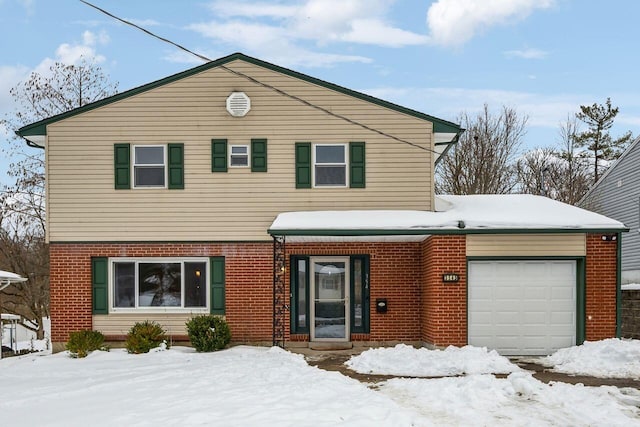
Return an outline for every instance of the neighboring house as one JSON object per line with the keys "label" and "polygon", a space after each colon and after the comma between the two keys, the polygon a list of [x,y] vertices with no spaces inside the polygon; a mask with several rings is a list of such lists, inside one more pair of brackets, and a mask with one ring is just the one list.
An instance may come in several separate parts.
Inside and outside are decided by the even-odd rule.
{"label": "neighboring house", "polygon": [[631,231],[622,236],[622,250],[621,273],[622,283],[640,283],[640,138],[636,138],[620,157],[607,170],[598,181],[587,193],[577,205],[615,219],[625,224]]}
{"label": "neighboring house", "polygon": [[185,321],[195,314],[210,313],[226,316],[234,342],[296,345],[413,343],[438,346],[474,344],[495,348],[506,354],[544,354],[558,348],[616,335],[618,312],[617,241],[625,226],[606,217],[536,196],[434,196],[433,169],[440,155],[464,132],[458,125],[241,54],[235,54],[19,129],[18,135],[46,149],[48,239],[50,243],[52,343],[59,352],[71,331],[91,328],[102,331],[111,341],[122,340],[134,322],[148,319],[160,322],[176,340],[186,340]]}

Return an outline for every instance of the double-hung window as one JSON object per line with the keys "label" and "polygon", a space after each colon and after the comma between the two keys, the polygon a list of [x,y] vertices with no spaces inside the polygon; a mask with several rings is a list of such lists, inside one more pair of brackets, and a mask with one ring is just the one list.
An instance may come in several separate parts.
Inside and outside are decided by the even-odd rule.
{"label": "double-hung window", "polygon": [[295,186],[299,189],[322,188],[365,188],[366,175],[365,142],[361,141],[352,141],[348,143],[337,143],[331,144],[327,143],[295,142]]}
{"label": "double-hung window", "polygon": [[208,305],[208,273],[209,265],[208,258],[180,259],[157,259],[153,258],[139,259],[125,259],[120,258],[112,260],[112,308],[117,309],[145,309],[162,308],[185,309],[206,309]]}
{"label": "double-hung window", "polygon": [[164,188],[166,180],[166,165],[165,146],[134,146],[134,161],[133,165],[134,173],[134,187],[157,187]]}
{"label": "double-hung window", "polygon": [[313,160],[314,185],[317,187],[345,187],[348,181],[347,172],[347,161],[346,144],[317,144],[314,145]]}
{"label": "double-hung window", "polygon": [[249,167],[249,145],[230,145],[230,152],[229,163],[230,167]]}
{"label": "double-hung window", "polygon": [[130,143],[115,143],[114,148],[114,189],[119,190],[127,190],[132,188],[155,188],[184,189],[184,143],[169,143],[165,145],[136,145],[132,147]]}

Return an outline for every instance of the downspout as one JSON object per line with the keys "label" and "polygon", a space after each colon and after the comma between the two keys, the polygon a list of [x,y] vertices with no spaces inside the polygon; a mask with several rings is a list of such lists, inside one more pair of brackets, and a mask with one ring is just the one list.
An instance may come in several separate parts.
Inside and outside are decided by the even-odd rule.
{"label": "downspout", "polygon": [[621,249],[622,241],[622,233],[618,231],[616,239],[617,246],[616,257],[617,258],[616,265],[616,337],[619,338],[621,337],[621,330],[622,308],[622,301],[621,278],[621,259],[622,247]]}

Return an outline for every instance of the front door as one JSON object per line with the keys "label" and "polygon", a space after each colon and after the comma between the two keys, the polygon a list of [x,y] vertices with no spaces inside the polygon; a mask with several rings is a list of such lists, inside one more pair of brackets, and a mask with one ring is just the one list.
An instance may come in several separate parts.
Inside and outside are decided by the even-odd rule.
{"label": "front door", "polygon": [[311,309],[311,320],[310,329],[312,341],[349,341],[349,320],[350,316],[349,309],[349,276],[349,258],[321,257],[323,258],[311,258],[311,268],[310,275],[311,283],[310,290],[312,300]]}

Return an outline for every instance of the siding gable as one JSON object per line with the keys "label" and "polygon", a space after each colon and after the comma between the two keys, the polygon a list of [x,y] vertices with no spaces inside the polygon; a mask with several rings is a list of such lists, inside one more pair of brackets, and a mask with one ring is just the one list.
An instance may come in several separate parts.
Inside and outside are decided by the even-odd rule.
{"label": "siding gable", "polygon": [[[268,241],[267,229],[279,212],[298,210],[401,209],[432,210],[432,154],[364,129],[220,69],[213,68],[194,75],[48,125],[47,147],[49,204],[49,241]],[[310,101],[384,132],[428,148],[433,144],[432,123],[242,61],[227,65]],[[183,144],[183,189],[177,191],[155,188],[144,188],[133,191],[114,191],[114,143],[125,140],[130,145],[154,145]],[[348,182],[354,188],[312,188],[309,176],[304,190],[296,189],[296,141],[317,144],[346,144],[366,141],[366,161],[348,173],[355,178],[365,165],[366,182]],[[252,100],[252,110],[243,118],[232,117],[226,112],[225,99],[233,90],[244,91]],[[228,168],[229,145],[251,145],[253,168]],[[166,159],[172,176],[180,176],[180,166]],[[266,165],[266,172],[258,172],[256,162]],[[262,157],[257,148],[266,148]],[[259,147],[262,140],[266,141],[266,147]]]}

